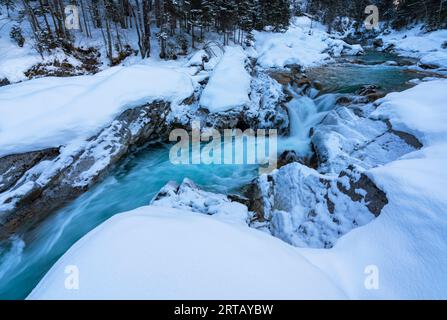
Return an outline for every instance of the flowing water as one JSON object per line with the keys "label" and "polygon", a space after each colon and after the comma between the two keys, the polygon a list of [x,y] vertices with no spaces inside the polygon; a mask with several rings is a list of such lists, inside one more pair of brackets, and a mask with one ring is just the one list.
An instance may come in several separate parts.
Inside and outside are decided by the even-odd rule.
{"label": "flowing water", "polygon": [[[13,237],[7,243],[0,247],[0,299],[16,299],[25,298],[49,269],[70,246],[91,230],[115,214],[131,210],[148,204],[155,194],[170,180],[181,182],[186,176],[206,190],[224,193],[237,192],[239,188],[258,175],[257,166],[239,165],[209,166],[201,165],[174,166],[169,160],[169,145],[155,145],[136,153],[115,169],[109,177],[95,187],[27,233]],[[279,150],[292,149],[303,155],[309,154],[309,130],[334,106],[337,93],[353,92],[364,84],[378,84],[388,91],[402,90],[409,86],[408,80],[425,76],[401,67],[377,65],[377,61],[397,60],[397,57],[370,51],[365,56],[357,58],[363,60],[364,64],[360,65],[343,62],[328,66],[309,70],[309,76],[320,81],[323,85],[323,94],[313,99],[296,95],[289,105],[289,111],[291,122],[291,136],[280,140]]]}

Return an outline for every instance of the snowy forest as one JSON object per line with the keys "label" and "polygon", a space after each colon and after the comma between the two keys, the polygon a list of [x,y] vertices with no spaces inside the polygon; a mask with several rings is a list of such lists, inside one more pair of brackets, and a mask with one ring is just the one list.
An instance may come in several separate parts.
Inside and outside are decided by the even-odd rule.
{"label": "snowy forest", "polygon": [[[195,49],[197,43],[203,43],[208,40],[206,35],[211,31],[220,34],[222,45],[227,45],[230,41],[241,44],[250,44],[253,39],[252,31],[270,27],[275,31],[284,31],[288,28],[291,15],[310,14],[327,25],[330,32],[333,28],[340,31],[344,28],[341,17],[354,18],[357,30],[361,28],[365,13],[365,7],[370,4],[377,5],[381,14],[381,19],[396,29],[402,28],[417,21],[424,21],[431,30],[446,27],[447,15],[447,4],[442,0],[413,0],[397,1],[391,0],[369,1],[365,0],[355,1],[344,0],[338,1],[314,0],[305,2],[294,0],[209,0],[174,1],[170,0],[56,0],[0,0],[0,4],[4,5],[8,13],[16,9],[20,11],[17,20],[27,19],[32,27],[32,35],[36,48],[41,54],[58,46],[69,50],[73,43],[73,34],[64,26],[67,18],[66,5],[75,5],[79,7],[79,28],[86,38],[90,38],[99,30],[107,51],[107,55],[112,65],[117,63],[130,51],[123,32],[129,30],[134,33],[138,40],[138,51],[142,58],[151,56],[151,33],[155,35],[161,49],[159,54],[162,59],[174,59],[179,55],[185,55],[190,48]],[[11,31],[11,36],[20,46],[25,40],[21,29],[19,25]],[[151,25],[153,17],[155,22],[154,31]]]}

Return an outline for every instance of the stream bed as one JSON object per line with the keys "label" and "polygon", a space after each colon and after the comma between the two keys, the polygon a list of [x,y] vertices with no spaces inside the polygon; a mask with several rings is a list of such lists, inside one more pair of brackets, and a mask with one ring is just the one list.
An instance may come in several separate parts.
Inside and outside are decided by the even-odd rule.
{"label": "stream bed", "polygon": [[[181,182],[185,178],[190,178],[205,190],[221,193],[235,193],[258,175],[257,166],[239,165],[221,165],[217,166],[197,165],[174,166],[169,160],[169,145],[158,145],[150,146],[134,154],[116,168],[105,180],[25,234],[15,236],[0,248],[0,299],[24,299],[56,261],[78,240],[97,226],[117,213],[124,212],[149,204],[154,195],[169,181]],[[419,73],[409,68],[382,64],[387,61],[396,61],[400,59],[393,55],[368,50],[364,56],[354,57],[363,63],[353,63],[347,58],[331,65],[308,70],[308,75],[311,79],[320,81],[323,87],[321,94],[315,99],[297,96],[288,104],[291,121],[291,136],[279,140],[279,151],[292,148],[304,153],[309,151],[308,131],[335,105],[335,95],[342,93],[353,93],[363,85],[374,84],[379,85],[387,92],[403,90],[411,86],[408,80],[430,76],[423,73]]]}

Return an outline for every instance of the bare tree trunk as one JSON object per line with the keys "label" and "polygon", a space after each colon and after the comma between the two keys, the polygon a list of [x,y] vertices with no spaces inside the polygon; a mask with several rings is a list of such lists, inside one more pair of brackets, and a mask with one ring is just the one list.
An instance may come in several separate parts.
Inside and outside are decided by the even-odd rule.
{"label": "bare tree trunk", "polygon": [[92,35],[91,34],[88,26],[88,22],[87,20],[85,8],[83,0],[80,0],[80,4],[83,18],[84,26],[85,34],[86,32],[87,37],[91,38]]}

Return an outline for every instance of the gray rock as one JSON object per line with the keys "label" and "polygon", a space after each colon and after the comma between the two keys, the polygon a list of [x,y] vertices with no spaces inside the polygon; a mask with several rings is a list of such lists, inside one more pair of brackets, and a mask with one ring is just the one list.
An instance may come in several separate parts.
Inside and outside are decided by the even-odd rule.
{"label": "gray rock", "polygon": [[2,78],[4,79],[0,79],[0,87],[5,86],[10,84],[10,81],[6,78]]}
{"label": "gray rock", "polygon": [[49,148],[51,149],[40,150],[42,151],[29,152],[21,154],[10,155],[0,158],[0,193],[4,192],[13,186],[26,172],[37,164],[42,161],[51,160],[55,159],[59,154],[59,148]]}
{"label": "gray rock", "polygon": [[14,169],[9,173],[0,195],[0,238],[7,237],[18,229],[30,226],[64,205],[86,191],[105,176],[116,163],[122,159],[134,149],[149,142],[164,141],[168,138],[169,127],[166,122],[166,117],[170,110],[170,104],[165,102],[155,102],[144,106],[127,110],[115,119],[111,124],[89,139],[87,144],[79,150],[57,154],[57,150],[51,149],[28,154],[10,156],[0,159],[0,168],[6,168],[13,161],[23,164],[18,169]]}

